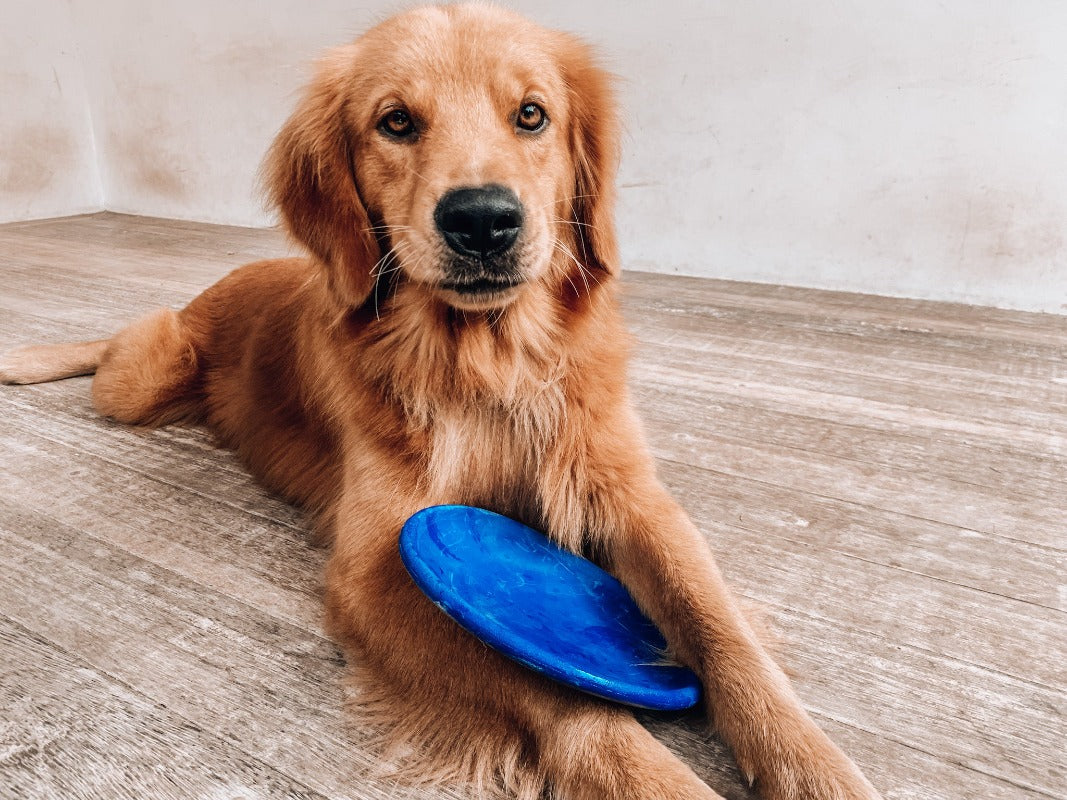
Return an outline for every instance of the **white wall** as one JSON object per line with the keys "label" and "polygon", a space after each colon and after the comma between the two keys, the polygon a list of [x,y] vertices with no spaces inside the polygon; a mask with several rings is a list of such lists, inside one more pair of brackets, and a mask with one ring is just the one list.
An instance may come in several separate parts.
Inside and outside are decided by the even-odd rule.
{"label": "white wall", "polygon": [[[609,42],[628,83],[625,98],[632,111],[621,217],[630,266],[740,279],[949,300],[1067,313],[1067,4],[1061,0],[836,1],[832,0],[672,3],[670,14],[643,7],[600,18],[613,19]],[[587,31],[596,30],[596,13],[588,11],[580,24]]]}
{"label": "white wall", "polygon": [[75,18],[85,40],[90,91],[99,122],[97,132],[105,197],[110,211],[242,225],[267,225],[274,219],[264,209],[254,181],[262,156],[309,76],[311,62],[328,47],[349,40],[377,19],[382,2],[356,3],[337,0],[191,0],[175,3],[164,0],[74,0]]}
{"label": "white wall", "polygon": [[90,118],[90,108],[69,7],[61,0],[42,0],[13,5],[5,1],[0,18],[0,221],[46,217],[98,210],[103,204]]}
{"label": "white wall", "polygon": [[[1067,313],[1067,6],[1058,0],[903,0],[895,3],[831,0],[676,0],[670,3],[605,0],[514,0],[508,3],[549,24],[576,30],[599,44],[608,66],[620,75],[627,125],[619,220],[626,266],[634,268],[949,300]],[[398,5],[393,3],[285,0],[184,1],[70,0],[89,92],[106,207],[121,211],[240,224],[268,223],[254,189],[254,173],[269,140],[292,105],[311,59],[326,46],[346,39]],[[12,129],[23,127],[33,102],[64,119],[48,85],[50,66],[70,66],[57,56],[65,42],[40,37],[14,60],[36,67]],[[0,193],[0,219],[59,213],[43,199],[67,193],[55,175],[44,185]],[[51,160],[30,134],[27,147],[1,162],[6,170]],[[50,0],[25,13],[33,29],[53,36],[56,29],[41,23],[40,9],[69,7]],[[3,111],[3,146],[8,151],[8,111]],[[0,91],[12,81],[0,73]]]}

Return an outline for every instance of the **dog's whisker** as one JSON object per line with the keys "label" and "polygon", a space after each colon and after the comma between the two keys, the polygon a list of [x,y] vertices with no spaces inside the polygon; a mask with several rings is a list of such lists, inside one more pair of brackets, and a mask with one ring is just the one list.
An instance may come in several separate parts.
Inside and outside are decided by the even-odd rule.
{"label": "dog's whisker", "polygon": [[593,272],[587,267],[579,261],[578,266],[582,273],[592,279],[596,284],[600,285],[601,281],[594,272]]}
{"label": "dog's whisker", "polygon": [[580,243],[582,248],[583,255],[588,261],[588,252],[585,241],[584,234],[581,226],[587,223],[581,223],[577,218],[577,210],[572,207],[572,217],[577,226],[576,230],[578,234]]}
{"label": "dog's whisker", "polygon": [[[571,255],[579,269],[584,281],[588,282],[586,278],[592,279],[597,285],[601,285],[601,282],[597,275],[578,259],[568,250],[568,253]],[[583,255],[587,255],[586,254],[583,247]]]}
{"label": "dog's whisker", "polygon": [[564,273],[564,276],[569,285],[570,285],[576,296],[580,296],[581,294],[571,278],[569,273]]}
{"label": "dog's whisker", "polygon": [[572,204],[575,200],[584,199],[595,199],[599,197],[599,194],[578,194],[554,200],[544,204],[541,207],[542,209],[570,202]]}
{"label": "dog's whisker", "polygon": [[[587,294],[590,294],[592,290],[586,277],[586,271],[571,251],[558,239],[553,239],[553,248],[565,255],[578,267],[580,275],[585,286]],[[572,282],[571,284],[577,294],[577,290]],[[568,282],[570,280],[569,274],[567,275]]]}
{"label": "dog's whisker", "polygon": [[558,217],[552,217],[551,221],[558,224],[567,225],[573,225],[577,226],[578,242],[581,248],[584,257],[588,260],[589,254],[582,227],[594,228],[592,224],[579,221],[574,212],[574,218],[569,220]]}
{"label": "dog's whisker", "polygon": [[401,242],[400,244],[391,246],[385,254],[375,263],[375,268],[382,267],[387,264],[392,262],[396,258],[406,249],[410,246],[407,242]]}
{"label": "dog's whisker", "polygon": [[405,241],[390,248],[386,254],[382,256],[370,271],[370,276],[373,282],[373,294],[375,317],[380,322],[379,293],[379,287],[382,279],[399,271],[402,266],[401,260],[405,251],[413,247],[410,242]]}
{"label": "dog's whisker", "polygon": [[432,182],[412,167],[409,165],[405,165],[406,169],[417,177],[423,181],[428,185]]}
{"label": "dog's whisker", "polygon": [[[391,248],[372,268],[370,272],[372,278],[379,278],[384,275],[394,270],[386,268],[399,261],[405,249],[410,249],[410,243],[405,241]],[[396,268],[400,268],[398,262]]]}
{"label": "dog's whisker", "polygon": [[391,252],[378,261],[370,271],[370,276],[372,280],[378,280],[385,272],[385,268],[393,259],[395,255],[392,251]]}
{"label": "dog's whisker", "polygon": [[[587,276],[600,286],[601,282],[597,276],[576,258],[575,254],[568,248],[557,238],[555,241],[571,259],[579,269],[584,281]],[[584,240],[583,243],[583,255],[587,255],[584,248]]]}
{"label": "dog's whisker", "polygon": [[[416,273],[420,270],[426,259],[428,257],[425,252],[420,255],[411,269],[411,272]],[[400,281],[394,281],[391,294],[387,302],[392,302],[396,297],[399,290]]]}
{"label": "dog's whisker", "polygon": [[579,263],[579,268],[583,277],[583,281],[587,281],[587,278],[592,280],[597,286],[601,285],[601,282],[597,276],[587,268],[580,264]]}
{"label": "dog's whisker", "polygon": [[584,227],[592,228],[596,226],[589,223],[581,222],[575,219],[570,219],[570,220],[558,217],[552,217],[550,221],[557,223],[568,225],[576,225]]}

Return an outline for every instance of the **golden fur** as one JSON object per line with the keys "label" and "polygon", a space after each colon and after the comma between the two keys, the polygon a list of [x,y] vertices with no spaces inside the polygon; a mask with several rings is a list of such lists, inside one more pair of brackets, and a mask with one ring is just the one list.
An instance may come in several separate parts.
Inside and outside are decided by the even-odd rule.
{"label": "golden fur", "polygon": [[[130,424],[202,423],[211,427],[268,487],[311,510],[331,547],[325,600],[330,629],[357,665],[371,702],[435,776],[501,783],[524,797],[536,797],[547,783],[560,797],[682,800],[719,797],[623,710],[552,683],[477,643],[419,594],[399,560],[396,537],[406,517],[429,504],[464,503],[487,507],[538,527],[572,550],[593,555],[619,578],[665,633],[676,657],[702,676],[708,713],[745,773],[769,799],[800,800],[876,799],[875,789],[811,721],[725,586],[703,538],[658,482],[624,383],[627,345],[616,302],[617,258],[613,211],[618,126],[609,81],[582,42],[491,6],[467,5],[415,10],[386,21],[350,45],[331,51],[268,155],[265,179],[290,231],[311,257],[265,261],[238,269],[178,311],[160,310],[101,343],[22,351],[8,359],[2,375],[13,382],[56,378],[98,367],[92,393],[99,412]],[[442,287],[448,252],[434,228],[433,208],[449,189],[488,184],[510,187],[527,213],[516,256],[523,283],[506,291],[470,296]],[[399,106],[419,121],[420,135],[401,142],[380,130],[382,115]],[[531,98],[545,107],[551,123],[535,136],[516,129],[515,110]]]}

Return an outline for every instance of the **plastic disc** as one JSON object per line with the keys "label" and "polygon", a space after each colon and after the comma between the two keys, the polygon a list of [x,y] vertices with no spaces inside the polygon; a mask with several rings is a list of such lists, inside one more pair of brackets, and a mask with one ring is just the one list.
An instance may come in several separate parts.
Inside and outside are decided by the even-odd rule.
{"label": "plastic disc", "polygon": [[694,672],[664,661],[665,641],[656,627],[640,611],[622,584],[590,561],[561,548],[540,533],[516,521],[483,509],[457,505],[429,507],[413,515],[404,525],[400,539],[401,559],[422,591],[460,625],[491,646],[519,662],[554,679],[600,697],[638,707],[661,710],[681,710],[693,706],[700,697],[700,683]]}

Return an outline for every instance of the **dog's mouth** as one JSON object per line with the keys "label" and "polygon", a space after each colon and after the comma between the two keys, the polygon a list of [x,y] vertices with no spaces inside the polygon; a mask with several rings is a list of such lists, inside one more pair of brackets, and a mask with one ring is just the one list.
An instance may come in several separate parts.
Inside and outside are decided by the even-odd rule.
{"label": "dog's mouth", "polygon": [[480,278],[444,281],[439,284],[440,288],[467,298],[486,298],[495,295],[507,293],[525,282],[521,279],[512,277],[486,278]]}
{"label": "dog's mouth", "polygon": [[446,303],[455,308],[464,311],[487,311],[504,308],[517,298],[519,289],[527,282],[520,278],[514,277],[495,276],[446,280],[438,283],[437,287]]}

